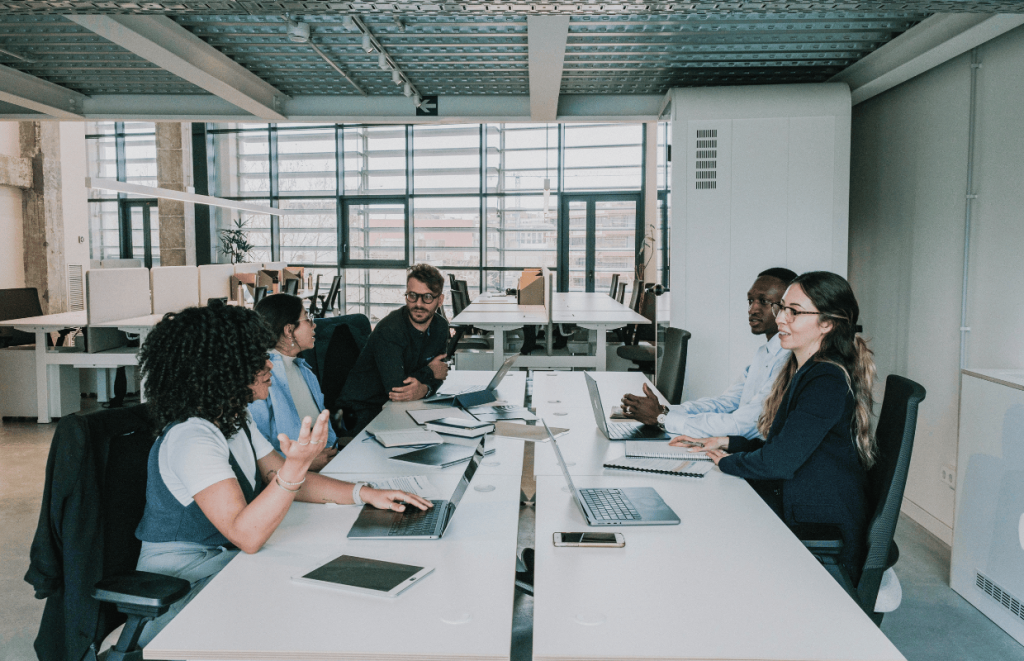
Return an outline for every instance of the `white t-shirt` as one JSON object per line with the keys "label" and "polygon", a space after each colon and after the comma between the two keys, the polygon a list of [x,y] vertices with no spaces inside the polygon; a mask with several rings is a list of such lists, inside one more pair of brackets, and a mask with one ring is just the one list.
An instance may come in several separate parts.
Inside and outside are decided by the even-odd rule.
{"label": "white t-shirt", "polygon": [[[227,441],[220,430],[210,422],[200,418],[190,418],[185,422],[175,425],[167,434],[160,447],[158,459],[160,474],[169,491],[185,508],[191,504],[195,494],[216,483],[236,476],[229,462],[229,451],[245,475],[250,476],[250,485],[254,487],[257,470],[245,431],[241,429]],[[249,418],[247,423],[252,437],[252,446],[258,460],[275,450]]]}

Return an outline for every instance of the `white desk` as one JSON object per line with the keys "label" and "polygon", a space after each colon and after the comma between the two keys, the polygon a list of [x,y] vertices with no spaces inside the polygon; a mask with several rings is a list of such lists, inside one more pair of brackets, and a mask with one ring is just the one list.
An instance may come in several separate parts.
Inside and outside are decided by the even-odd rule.
{"label": "white desk", "polygon": [[[603,468],[603,464],[611,460],[623,458],[625,451],[625,442],[608,440],[596,425],[584,374],[580,372],[551,372],[535,375],[532,401],[537,415],[545,420],[550,427],[568,428],[570,432],[558,438],[559,447],[572,475],[620,475],[623,471]],[[619,405],[623,393],[643,394],[642,387],[645,383],[655,389],[641,372],[588,372],[598,383],[606,420],[613,406]],[[535,445],[534,475],[561,475],[560,468],[548,443],[539,443]]]}
{"label": "white desk", "polygon": [[140,346],[144,343],[148,334],[158,322],[163,319],[164,314],[151,314],[132,318],[107,321],[90,324],[91,327],[106,328],[115,328],[120,331],[139,335],[139,340]]}
{"label": "white desk", "polygon": [[48,350],[46,334],[69,328],[85,327],[87,323],[87,314],[83,311],[63,313],[2,321],[0,326],[11,327],[24,332],[35,333],[35,359],[37,402],[37,418],[39,423],[49,423],[52,415],[60,415],[60,403],[55,389],[51,393],[50,382],[56,384],[59,377],[56,365],[69,363],[62,361],[66,356],[85,355],[79,350],[54,347]]}
{"label": "white desk", "polygon": [[[436,475],[461,474],[465,469],[464,463],[444,469],[430,467],[399,461],[389,460],[389,457],[411,451],[410,448],[384,448],[363,431],[358,435],[323,468],[322,473],[333,475],[346,480],[362,474],[383,473],[394,475],[409,475],[428,474],[432,478]],[[487,440],[486,449],[495,449],[495,453],[484,457],[479,470],[480,475],[500,475],[521,476],[525,441],[503,438],[492,438]],[[418,426],[406,411],[411,409],[434,408],[445,408],[445,404],[428,405],[418,401],[406,403],[388,403],[372,424],[384,421],[390,429],[412,429]],[[499,396],[510,404],[520,406],[524,403],[526,372],[510,371],[504,378],[498,388]],[[477,385],[484,387],[494,375],[490,371],[450,371],[446,381],[450,387],[462,388]]]}
{"label": "white desk", "polygon": [[[590,330],[591,341],[595,344],[595,356],[551,356],[549,346],[548,355],[535,355],[523,356],[516,362],[519,367],[592,367],[602,371],[606,368],[606,331],[630,324],[646,324],[650,321],[603,293],[565,292],[552,294],[550,323],[571,323]],[[549,322],[547,306],[519,306],[512,303],[479,303],[474,302],[450,321],[451,325],[469,325],[494,332],[494,365],[496,370],[504,360],[504,335],[506,331],[529,325],[547,326]]]}
{"label": "white desk", "polygon": [[898,661],[904,658],[899,652],[744,481],[716,471],[699,480],[654,475],[574,478],[577,487],[653,486],[682,519],[680,526],[639,526],[616,528],[625,536],[626,546],[621,549],[553,548],[552,532],[588,530],[561,477],[543,476],[537,479],[535,582],[533,653],[534,660],[629,659],[771,660]]}
{"label": "white desk", "polygon": [[[359,510],[355,507],[295,504],[264,548],[254,555],[239,554],[143,651],[146,659],[475,659],[509,659],[510,652],[520,481],[517,477],[476,474],[442,540],[349,540],[345,537]],[[395,599],[367,596],[293,583],[291,577],[322,561],[343,553],[388,561],[435,567],[434,572]],[[459,477],[450,474],[448,484],[450,491]],[[494,486],[493,491],[480,492],[475,487]]]}

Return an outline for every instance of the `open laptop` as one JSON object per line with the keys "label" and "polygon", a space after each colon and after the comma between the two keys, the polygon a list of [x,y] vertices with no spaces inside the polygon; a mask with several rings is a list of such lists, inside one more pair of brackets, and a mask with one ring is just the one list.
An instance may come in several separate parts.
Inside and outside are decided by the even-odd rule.
{"label": "open laptop", "polygon": [[680,523],[680,519],[653,488],[647,487],[623,488],[593,488],[577,489],[572,480],[567,466],[554,437],[545,421],[541,419],[558,462],[575,501],[590,526],[655,525],[676,525]]}
{"label": "open laptop", "polygon": [[454,400],[454,403],[464,408],[469,408],[497,401],[497,389],[500,383],[509,371],[520,354],[514,354],[507,358],[484,389],[475,386],[463,389],[457,392],[449,391],[445,392],[444,385],[439,389],[438,393],[420,401],[427,402],[436,402],[450,400]]}
{"label": "open laptop", "polygon": [[440,539],[446,530],[458,505],[465,493],[484,456],[484,436],[480,441],[455,490],[449,500],[434,500],[432,509],[424,511],[408,504],[404,512],[377,509],[370,505],[365,505],[348,533],[347,538],[372,539]]}
{"label": "open laptop", "polygon": [[602,433],[610,440],[649,440],[653,441],[670,440],[672,436],[659,427],[646,425],[636,422],[608,422],[605,416],[602,402],[597,383],[587,372],[584,373],[597,426]]}

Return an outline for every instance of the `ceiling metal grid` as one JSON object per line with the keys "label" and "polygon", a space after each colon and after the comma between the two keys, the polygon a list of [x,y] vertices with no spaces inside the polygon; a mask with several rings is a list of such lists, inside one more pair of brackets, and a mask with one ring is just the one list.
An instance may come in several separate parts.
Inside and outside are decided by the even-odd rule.
{"label": "ceiling metal grid", "polygon": [[750,2],[739,0],[708,2],[669,2],[665,1],[621,3],[588,2],[510,3],[478,2],[436,2],[432,3],[406,2],[381,3],[377,2],[336,2],[329,0],[292,1],[288,0],[209,0],[205,1],[185,0],[0,0],[0,12],[11,14],[86,13],[161,13],[181,15],[188,14],[278,14],[288,12],[314,14],[356,13],[361,15],[388,14],[450,16],[454,14],[476,15],[487,14],[597,14],[612,15],[653,14],[691,14],[714,15],[733,12],[776,11],[791,13],[836,11],[841,12],[884,12],[896,10],[930,14],[939,12],[1006,13],[1024,13],[1024,4],[1017,0],[905,0],[901,2],[842,0],[809,1],[769,0]]}
{"label": "ceiling metal grid", "polygon": [[43,16],[6,16],[0,19],[0,64],[63,86],[86,95],[109,94],[205,94],[204,90],[164,70],[142,58],[57,15]]}

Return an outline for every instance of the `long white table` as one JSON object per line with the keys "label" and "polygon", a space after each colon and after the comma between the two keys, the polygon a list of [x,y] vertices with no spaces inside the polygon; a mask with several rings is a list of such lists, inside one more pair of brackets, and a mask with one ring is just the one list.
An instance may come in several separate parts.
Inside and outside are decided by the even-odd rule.
{"label": "long white table", "polygon": [[[606,369],[606,331],[630,324],[648,324],[649,320],[603,293],[564,292],[552,294],[549,311],[547,306],[520,306],[513,303],[473,302],[449,323],[453,325],[469,325],[494,332],[494,368],[498,369],[504,360],[504,332],[528,325],[547,326],[558,323],[573,324],[590,330],[590,337],[595,346],[595,356],[570,356],[551,355],[550,344],[546,355],[523,355],[516,363],[522,367],[590,367],[602,371]],[[546,336],[551,337],[550,328]]]}
{"label": "long white table", "polygon": [[[476,475],[441,540],[354,541],[345,538],[360,508],[296,503],[264,548],[254,555],[239,554],[143,651],[146,659],[382,659],[509,659],[510,649],[520,485],[517,476]],[[291,578],[323,561],[343,554],[436,568],[433,573],[394,599],[362,595],[295,583]],[[448,474],[445,483],[449,494],[459,476]]]}
{"label": "long white table", "polygon": [[[364,473],[386,473],[396,475],[432,475],[453,473],[460,474],[465,470],[465,464],[460,464],[444,469],[430,467],[389,459],[395,455],[410,451],[410,448],[384,448],[362,431],[323,468],[322,473],[336,475],[341,479]],[[495,474],[521,476],[525,441],[492,437],[487,439],[485,448],[495,450],[494,454],[485,457],[479,470],[480,474]],[[406,412],[411,409],[442,408],[451,404],[425,404],[421,402],[397,403],[389,402],[370,426],[382,424],[393,430],[417,428],[416,422]],[[520,406],[524,403],[526,372],[509,371],[498,387],[498,395],[509,404]],[[447,381],[449,387],[462,388],[472,386],[485,386],[493,376],[492,372],[474,371],[450,371]]]}

